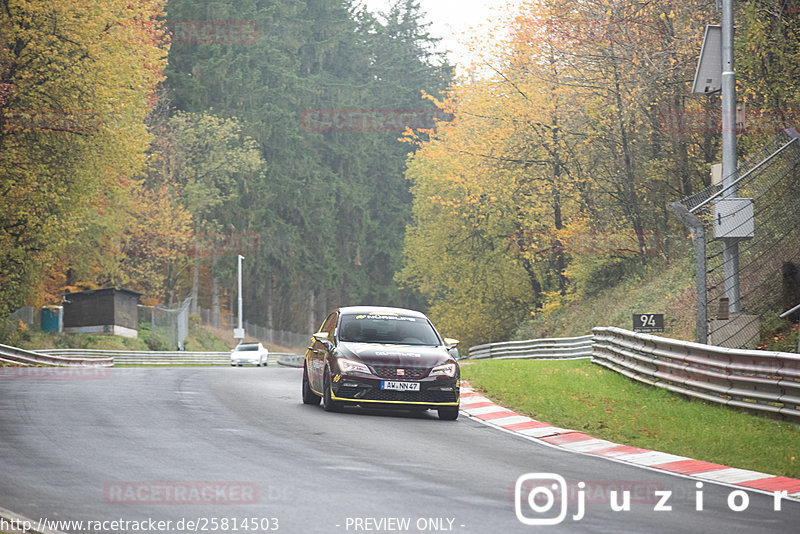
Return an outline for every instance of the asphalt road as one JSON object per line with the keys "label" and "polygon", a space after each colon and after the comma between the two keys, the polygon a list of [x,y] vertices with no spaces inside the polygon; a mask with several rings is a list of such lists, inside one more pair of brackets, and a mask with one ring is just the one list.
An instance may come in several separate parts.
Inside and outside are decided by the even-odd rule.
{"label": "asphalt road", "polygon": [[[85,521],[60,529],[72,532],[154,532],[215,531],[311,533],[364,532],[682,532],[769,533],[799,531],[800,503],[783,503],[781,511],[773,511],[773,497],[750,491],[747,510],[732,511],[727,500],[734,488],[708,483],[698,490],[693,480],[546,447],[462,417],[456,422],[439,421],[435,413],[397,414],[355,409],[337,414],[300,403],[300,369],[270,368],[128,368],[95,375],[33,377],[0,368],[0,506],[32,519]],[[521,510],[536,522],[557,515],[564,503],[568,514],[561,524],[547,527],[523,525],[515,514],[515,482],[522,474],[539,472],[562,475],[573,498],[559,499],[547,507],[542,493],[534,504],[543,508],[540,514],[528,506],[527,496],[537,482],[524,485]],[[630,511],[611,511],[609,489],[630,490]],[[669,492],[668,510],[658,511],[654,490]],[[578,481],[584,482],[585,516],[574,519],[579,510]],[[703,511],[696,511],[698,491],[702,492]],[[739,495],[731,503],[740,505]]]}

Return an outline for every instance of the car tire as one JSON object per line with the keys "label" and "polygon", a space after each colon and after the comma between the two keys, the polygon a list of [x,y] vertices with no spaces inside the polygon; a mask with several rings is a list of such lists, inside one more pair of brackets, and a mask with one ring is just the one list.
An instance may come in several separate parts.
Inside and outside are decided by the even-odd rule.
{"label": "car tire", "polygon": [[332,400],[332,394],[330,373],[329,369],[326,368],[324,375],[323,384],[323,395],[322,402],[324,410],[328,412],[336,412],[340,411],[340,405],[336,402]]}
{"label": "car tire", "polygon": [[440,420],[447,420],[451,421],[457,419],[459,414],[459,407],[447,407],[445,408],[438,408],[438,416]]}
{"label": "car tire", "polygon": [[304,404],[317,405],[320,403],[321,397],[312,391],[310,385],[306,368],[304,364],[302,384],[302,399]]}

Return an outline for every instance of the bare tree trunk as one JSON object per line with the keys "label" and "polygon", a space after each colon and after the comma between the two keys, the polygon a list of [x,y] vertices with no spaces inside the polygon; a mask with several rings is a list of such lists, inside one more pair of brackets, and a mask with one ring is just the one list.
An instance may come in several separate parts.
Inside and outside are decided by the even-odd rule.
{"label": "bare tree trunk", "polygon": [[212,280],[212,300],[211,304],[212,310],[211,312],[212,316],[211,321],[213,326],[217,328],[221,328],[221,321],[219,285],[217,277],[213,275]]}
{"label": "bare tree trunk", "polygon": [[169,308],[174,308],[175,296],[175,284],[174,267],[172,262],[169,262],[168,266],[167,285],[167,304]]}
{"label": "bare tree trunk", "polygon": [[[552,201],[554,220],[554,227],[556,231],[562,230],[564,226],[563,224],[561,200],[561,177],[563,166],[559,150],[559,125],[557,113],[552,116],[553,130],[552,128],[553,147],[552,154],[554,159],[553,163],[552,196]],[[566,268],[566,262],[563,247],[559,247],[556,257],[556,264],[559,292],[562,297],[566,296],[567,290],[567,282],[564,272]]]}
{"label": "bare tree trunk", "polygon": [[308,297],[309,297],[308,306],[308,328],[309,332],[316,332],[315,307],[315,295],[313,290],[309,290]]}
{"label": "bare tree trunk", "polygon": [[197,314],[199,306],[198,301],[199,275],[199,259],[197,247],[197,243],[195,242],[194,258],[193,271],[193,281],[191,293],[191,299],[190,312],[192,314]]}
{"label": "bare tree trunk", "polygon": [[268,340],[271,344],[273,341],[273,332],[274,328],[273,317],[273,281],[271,276],[266,276],[266,324]]}
{"label": "bare tree trunk", "polygon": [[646,249],[643,220],[641,212],[639,195],[636,190],[635,173],[633,167],[633,157],[629,142],[629,137],[622,99],[622,88],[616,62],[613,66],[615,102],[617,107],[617,126],[619,130],[619,136],[622,161],[622,166],[620,170],[622,175],[621,188],[625,210],[633,226],[637,238],[640,255],[644,256]]}
{"label": "bare tree trunk", "polygon": [[328,310],[328,291],[323,291],[318,297],[317,309],[320,315],[327,318]]}

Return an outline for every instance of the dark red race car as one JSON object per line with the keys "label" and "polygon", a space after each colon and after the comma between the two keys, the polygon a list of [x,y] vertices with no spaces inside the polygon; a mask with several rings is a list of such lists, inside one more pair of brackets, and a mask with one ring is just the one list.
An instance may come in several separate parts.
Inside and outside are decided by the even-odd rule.
{"label": "dark red race car", "polygon": [[355,405],[412,410],[436,409],[440,419],[453,420],[458,418],[460,397],[459,390],[460,371],[458,363],[457,341],[442,338],[425,315],[416,311],[397,308],[359,306],[338,308],[327,317],[319,331],[314,334],[305,356],[302,386],[302,399],[305,404],[317,404],[322,400],[325,411],[336,411],[345,405]]}

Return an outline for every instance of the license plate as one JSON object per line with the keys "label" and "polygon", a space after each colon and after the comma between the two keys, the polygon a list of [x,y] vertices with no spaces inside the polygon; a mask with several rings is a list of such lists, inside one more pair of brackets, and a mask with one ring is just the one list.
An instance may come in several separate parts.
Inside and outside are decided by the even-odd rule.
{"label": "license plate", "polygon": [[420,383],[416,382],[385,381],[381,381],[381,389],[387,390],[410,391],[420,391]]}

